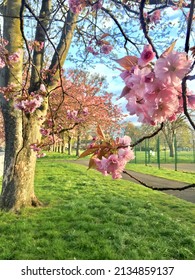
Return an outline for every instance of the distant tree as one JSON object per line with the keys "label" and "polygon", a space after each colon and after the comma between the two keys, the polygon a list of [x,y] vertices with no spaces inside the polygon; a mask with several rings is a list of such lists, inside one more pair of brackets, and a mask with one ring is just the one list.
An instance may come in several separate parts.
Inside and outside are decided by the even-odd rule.
{"label": "distant tree", "polygon": [[188,147],[188,146],[190,143],[191,133],[191,129],[186,121],[185,117],[181,115],[173,122],[168,122],[168,121],[164,123],[164,128],[163,126],[162,132],[164,136],[169,149],[169,155],[170,157],[174,157],[174,138],[176,135],[179,145],[182,147]]}
{"label": "distant tree", "polygon": [[65,95],[63,96],[60,88],[56,90],[50,95],[49,102],[49,108],[45,123],[43,126],[42,133],[44,138],[43,142],[39,144],[39,147],[44,147],[50,144],[54,144],[54,137],[50,136],[58,134],[58,139],[62,139],[58,143],[59,151],[64,150],[65,140],[67,137],[67,132],[69,141],[72,139],[73,132],[77,140],[77,155],[79,155],[79,151],[82,135],[87,131],[95,131],[97,126],[101,124],[101,125],[105,132],[111,133],[110,128],[113,132],[118,130],[120,126],[119,121],[122,120],[123,116],[118,106],[113,104],[112,99],[112,94],[105,91],[106,88],[105,79],[99,75],[90,75],[90,73],[83,71],[79,71],[69,70],[69,78],[63,78],[62,83]]}

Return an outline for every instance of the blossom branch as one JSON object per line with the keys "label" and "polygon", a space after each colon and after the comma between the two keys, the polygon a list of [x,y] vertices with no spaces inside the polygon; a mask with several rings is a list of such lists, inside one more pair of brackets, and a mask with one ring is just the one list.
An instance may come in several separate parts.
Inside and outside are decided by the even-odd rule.
{"label": "blossom branch", "polygon": [[31,61],[32,61],[30,52],[28,44],[26,37],[24,33],[24,18],[23,20],[24,14],[23,16],[25,4],[25,0],[22,0],[20,11],[20,30],[25,43],[26,48],[28,53],[28,67],[26,76],[25,83],[23,86],[23,88],[25,88],[28,81],[28,79],[30,71],[30,67]]}
{"label": "blossom branch", "polygon": [[194,183],[183,187],[178,188],[168,187],[164,187],[160,188],[151,186],[147,184],[133,176],[129,173],[127,171],[123,171],[123,174],[125,174],[129,176],[131,178],[135,180],[141,184],[142,185],[153,190],[163,191],[167,190],[171,190],[175,191],[177,190],[182,191],[187,189],[194,188],[195,186],[195,184]]}
{"label": "blossom branch", "polygon": [[146,22],[144,18],[144,8],[146,0],[142,0],[140,3],[140,8],[139,6],[140,12],[140,20],[141,26],[143,30],[144,35],[148,42],[151,46],[153,50],[156,54],[156,58],[158,59],[159,58],[158,54],[150,37],[148,34],[148,28]]}
{"label": "blossom branch", "polygon": [[183,107],[184,113],[187,118],[189,122],[195,131],[195,124],[189,114],[187,108],[187,101],[186,94],[187,88],[186,83],[187,77],[184,77],[183,81],[182,79],[182,91],[183,103]]}
{"label": "blossom branch", "polygon": [[129,42],[135,47],[138,52],[139,52],[139,49],[135,43],[127,37],[124,31],[116,18],[109,10],[103,7],[100,9],[102,10],[106,13],[111,17],[118,27],[125,40],[124,48],[126,48],[127,42]]}
{"label": "blossom branch", "polygon": [[155,136],[156,135],[163,129],[164,123],[161,123],[161,126],[151,134],[143,137],[139,139],[139,140],[129,146],[133,147],[144,141],[145,139],[149,139]]}
{"label": "blossom branch", "polygon": [[195,0],[192,0],[190,6],[190,11],[188,21],[187,31],[185,45],[185,52],[188,53],[189,49],[189,43],[191,30],[193,19],[194,10],[195,4]]}

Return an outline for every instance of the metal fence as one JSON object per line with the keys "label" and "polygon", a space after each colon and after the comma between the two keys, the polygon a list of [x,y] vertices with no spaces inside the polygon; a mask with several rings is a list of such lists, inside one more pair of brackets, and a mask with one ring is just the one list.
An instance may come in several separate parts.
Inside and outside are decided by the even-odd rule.
{"label": "metal fence", "polygon": [[170,163],[174,164],[174,169],[177,170],[177,164],[180,163],[187,163],[191,164],[195,163],[195,140],[192,141],[192,145],[190,147],[181,149],[178,145],[176,135],[175,135],[173,143],[173,153],[171,157],[170,154],[170,149],[169,149],[167,144],[159,137],[152,142],[152,146],[150,143],[150,139],[146,139],[144,143],[135,147],[134,148],[134,152],[135,156],[134,163],[141,163],[146,165],[153,164],[157,164],[160,169],[162,163],[163,164]]}

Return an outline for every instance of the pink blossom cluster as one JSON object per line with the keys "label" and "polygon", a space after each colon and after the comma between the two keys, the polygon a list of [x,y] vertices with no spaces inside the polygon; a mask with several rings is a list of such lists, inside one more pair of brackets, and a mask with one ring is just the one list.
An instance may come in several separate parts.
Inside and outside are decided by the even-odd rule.
{"label": "pink blossom cluster", "polygon": [[96,46],[89,45],[86,49],[87,52],[88,50],[88,52],[93,54],[94,55],[98,55],[99,53],[99,51],[96,50],[97,45],[98,46],[100,47],[100,53],[107,54],[108,54],[112,51],[113,47],[114,46],[110,46],[112,45],[106,43],[105,45],[104,43],[101,45],[98,40],[96,43]]}
{"label": "pink blossom cluster", "polygon": [[84,6],[85,8],[84,1],[78,0],[68,0],[69,6],[70,9],[72,13],[78,14],[83,10]]}
{"label": "pink blossom cluster", "polygon": [[101,172],[105,176],[109,174],[112,175],[112,179],[117,179],[122,177],[121,173],[122,173],[125,167],[126,163],[134,158],[134,154],[130,147],[130,144],[131,140],[129,136],[124,136],[123,138],[119,138],[116,142],[117,142],[118,146],[114,153],[111,153],[108,157],[104,157],[104,155],[101,159],[97,158],[94,158],[94,162],[96,166],[96,169]]}
{"label": "pink blossom cluster", "polygon": [[112,51],[113,47],[110,43],[110,42],[104,39],[108,36],[110,35],[108,34],[103,34],[98,40],[96,37],[92,37],[90,41],[89,40],[89,45],[86,49],[86,51],[93,54],[94,55],[98,55],[99,53],[108,54]]}
{"label": "pink blossom cluster", "polygon": [[36,157],[39,158],[45,157],[46,155],[47,154],[43,153],[41,147],[39,147],[39,145],[35,143],[33,144],[31,144],[30,147],[35,153],[36,151]]}
{"label": "pink blossom cluster", "polygon": [[102,8],[103,2],[102,0],[96,0],[94,4],[92,6],[92,10],[95,10],[96,11]]}
{"label": "pink blossom cluster", "polygon": [[156,24],[155,25],[160,22],[161,16],[161,11],[159,10],[155,10],[151,16],[148,16],[149,20],[149,22]]}
{"label": "pink blossom cluster", "polygon": [[[169,51],[161,56],[154,64],[150,63],[154,58],[155,54],[150,45],[145,46],[140,58],[138,60],[138,65],[134,66],[130,71],[126,70],[122,72],[120,76],[124,81],[126,85],[122,95],[127,99],[127,103],[126,107],[132,116],[135,114],[139,117],[139,122],[148,123],[154,125],[161,123],[166,120],[175,120],[177,114],[181,112],[183,103],[182,100],[182,91],[181,84],[182,80],[189,71],[192,63],[191,59],[188,59],[186,53],[182,52]],[[187,91],[187,97],[188,105],[191,109],[195,108],[194,96],[192,92]]]}
{"label": "pink blossom cluster", "polygon": [[10,99],[11,98],[16,95],[18,94],[18,92],[14,92],[15,85],[12,83],[10,84],[6,87],[0,87],[0,91],[3,95],[6,100],[9,101]]}
{"label": "pink blossom cluster", "polygon": [[12,54],[9,54],[5,47],[8,43],[8,41],[2,38],[0,40],[0,69],[4,67],[5,67],[5,65],[9,66],[13,63],[14,63],[18,62],[19,58],[19,54],[17,52]]}
{"label": "pink blossom cluster", "polygon": [[100,53],[96,51],[92,46],[88,46],[86,49],[86,51],[93,54],[93,55],[97,55]]}
{"label": "pink blossom cluster", "polygon": [[104,44],[103,46],[102,44],[100,51],[105,54],[109,54],[112,50],[114,48],[110,45]]}
{"label": "pink blossom cluster", "polygon": [[33,151],[38,152],[42,151],[41,150],[41,148],[37,145],[39,144],[33,143],[35,144],[31,144],[30,147]]}
{"label": "pink blossom cluster", "polygon": [[77,121],[78,122],[82,121],[82,116],[86,117],[89,114],[88,109],[89,108],[85,107],[83,109],[79,111],[75,110],[67,110],[67,118],[71,120]]}
{"label": "pink blossom cluster", "polygon": [[40,107],[43,101],[43,97],[41,95],[36,94],[29,96],[28,100],[27,98],[23,99],[19,98],[21,99],[16,100],[15,107],[16,108],[25,112],[26,113],[33,113],[36,109]]}
{"label": "pink blossom cluster", "polygon": [[68,0],[69,6],[70,9],[72,13],[78,14],[87,6],[91,6],[92,11],[96,11],[100,9],[101,9],[103,2],[102,0],[95,0],[95,1],[93,4],[91,1],[81,0]]}
{"label": "pink blossom cluster", "polygon": [[47,136],[50,135],[50,130],[48,129],[40,128],[40,132],[43,136]]}

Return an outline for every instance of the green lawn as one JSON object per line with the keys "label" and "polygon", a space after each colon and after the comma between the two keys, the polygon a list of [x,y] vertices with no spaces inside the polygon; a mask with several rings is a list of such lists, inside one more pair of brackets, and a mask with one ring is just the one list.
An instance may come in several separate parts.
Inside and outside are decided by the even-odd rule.
{"label": "green lawn", "polygon": [[184,260],[195,259],[195,205],[160,192],[154,191],[124,180],[113,181],[110,177],[104,177],[99,173],[93,170],[86,171],[86,167],[72,163],[64,162],[58,157],[49,156],[38,160],[36,174],[36,192],[39,198],[45,203],[45,207],[35,209],[31,208],[23,210],[19,215],[10,213],[0,212],[0,259],[75,259],[186,259]]}
{"label": "green lawn", "polygon": [[[141,164],[148,163],[158,163],[157,157],[157,153],[156,151],[154,155],[149,155],[148,151],[146,154],[144,151],[140,151],[136,150],[136,154],[135,152],[136,157],[132,162]],[[178,151],[177,154],[177,162],[180,163],[195,163],[195,151]],[[160,150],[160,163],[173,163],[175,162],[175,158],[169,156],[169,151],[167,150],[166,152],[162,150]]]}

